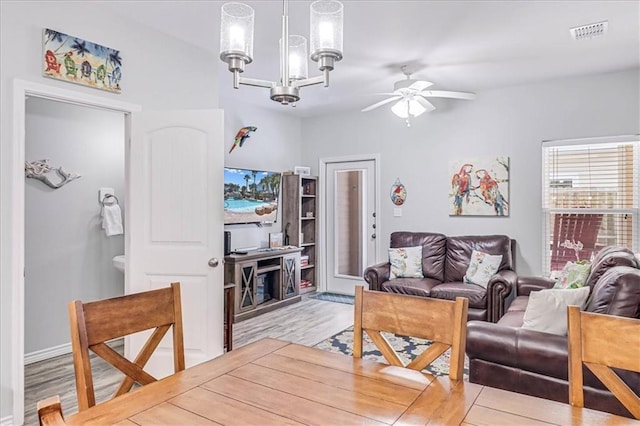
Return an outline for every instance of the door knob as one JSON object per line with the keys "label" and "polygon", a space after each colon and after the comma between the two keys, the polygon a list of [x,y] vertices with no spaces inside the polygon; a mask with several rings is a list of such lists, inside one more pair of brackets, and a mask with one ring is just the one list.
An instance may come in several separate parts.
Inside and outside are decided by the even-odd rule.
{"label": "door knob", "polygon": [[219,264],[219,260],[216,258],[210,258],[208,262],[208,266],[213,267],[217,267]]}
{"label": "door knob", "polygon": [[372,240],[373,239],[376,239],[376,234],[375,233],[371,235]]}

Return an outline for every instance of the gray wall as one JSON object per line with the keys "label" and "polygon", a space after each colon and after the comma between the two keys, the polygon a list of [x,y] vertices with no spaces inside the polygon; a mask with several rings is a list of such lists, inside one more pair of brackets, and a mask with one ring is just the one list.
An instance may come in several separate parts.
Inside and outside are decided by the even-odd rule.
{"label": "gray wall", "polygon": [[[640,133],[640,100],[639,70],[551,81],[541,83],[479,92],[476,101],[433,100],[438,109],[415,119],[409,128],[385,106],[368,113],[355,112],[303,120],[304,149],[302,153],[303,162],[314,166],[313,174],[318,174],[319,158],[369,153],[381,153],[381,188],[377,191],[382,199],[378,234],[384,244],[378,260],[385,259],[390,233],[397,230],[414,230],[440,232],[450,235],[483,234],[505,234],[517,240],[517,271],[522,274],[541,273],[541,141],[547,140]],[[509,218],[448,217],[451,177],[448,170],[449,160],[491,156],[499,154],[510,156],[510,214]],[[396,178],[400,178],[408,193],[401,217],[394,217],[389,191]]]}
{"label": "gray wall", "polygon": [[125,135],[124,114],[35,98],[30,98],[27,103],[25,156],[28,162],[47,158],[53,167],[61,166],[68,172],[79,173],[82,177],[54,190],[37,179],[26,179],[25,198],[25,354],[70,343],[67,304],[71,300],[91,301],[124,294],[124,275],[113,267],[112,258],[124,253],[124,235],[107,237],[101,227],[100,206],[98,202],[98,187],[113,187],[124,213],[124,193]]}
{"label": "gray wall", "polygon": [[[304,141],[301,135],[301,120],[272,110],[239,105],[232,99],[221,99],[221,106],[225,111],[225,166],[247,169],[254,169],[281,172],[287,170],[293,170],[294,166],[300,165],[301,152]],[[231,232],[232,240],[232,249],[248,247],[268,247],[269,232],[281,232],[282,226],[281,214],[282,208],[282,199],[279,199],[280,206],[275,224],[266,224],[260,227],[254,224],[231,225],[225,226],[225,230]],[[256,126],[257,130],[251,134],[242,147],[236,148],[229,154],[230,149],[237,131],[244,126]],[[244,87],[240,90],[262,90],[258,88]],[[264,90],[264,102],[272,102],[268,97]],[[228,79],[222,79],[223,83],[229,83]]]}
{"label": "gray wall", "polygon": [[[91,2],[13,2],[1,1],[0,6],[0,116],[0,231],[1,235],[0,290],[0,419],[6,419],[12,415],[12,344],[12,314],[14,259],[11,249],[12,245],[10,221],[12,208],[9,193],[11,182],[9,175],[12,157],[11,142],[13,128],[12,89],[13,79],[18,78],[92,95],[140,104],[144,110],[218,108],[218,57],[159,32],[132,22],[125,17],[108,14]],[[122,93],[118,95],[90,88],[41,77],[42,28],[50,28],[119,50],[123,59]],[[218,22],[215,13],[211,17],[211,22]]]}

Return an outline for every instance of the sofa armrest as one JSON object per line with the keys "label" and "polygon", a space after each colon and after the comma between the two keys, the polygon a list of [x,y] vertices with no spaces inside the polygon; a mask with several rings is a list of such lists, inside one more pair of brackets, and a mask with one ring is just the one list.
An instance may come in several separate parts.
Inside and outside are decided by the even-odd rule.
{"label": "sofa armrest", "polygon": [[[475,360],[481,360],[490,363],[505,366],[515,370],[519,370],[568,382],[568,337],[482,321],[468,321],[467,326],[466,353],[470,361],[470,369],[475,365]],[[615,368],[614,371],[631,390],[636,393],[640,392],[640,373]],[[583,380],[584,386],[600,390],[606,390],[605,386],[587,367],[583,366]],[[474,377],[474,371],[470,371],[470,376]]]}
{"label": "sofa armrest", "polygon": [[387,262],[383,262],[366,268],[363,274],[364,279],[369,285],[369,290],[382,291],[381,287],[382,283],[389,280],[390,272],[390,264]]}
{"label": "sofa armrest", "polygon": [[495,323],[504,315],[511,302],[515,297],[516,292],[515,289],[518,277],[515,271],[506,269],[498,272],[489,279],[487,286],[487,321]]}
{"label": "sofa armrest", "polygon": [[565,380],[568,378],[568,348],[567,337],[481,321],[468,321],[467,326],[467,335],[466,352],[470,360],[478,359],[514,368],[533,372]]}
{"label": "sofa armrest", "polygon": [[555,283],[553,279],[536,276],[518,276],[517,281],[516,290],[517,288],[517,296],[527,296],[533,291],[538,291],[544,289],[548,289],[552,288]]}

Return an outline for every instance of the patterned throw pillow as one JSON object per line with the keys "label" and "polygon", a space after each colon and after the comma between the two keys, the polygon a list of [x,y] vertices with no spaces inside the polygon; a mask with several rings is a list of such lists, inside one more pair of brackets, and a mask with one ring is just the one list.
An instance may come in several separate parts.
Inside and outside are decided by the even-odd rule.
{"label": "patterned throw pillow", "polygon": [[489,280],[498,270],[502,260],[502,255],[492,255],[479,251],[473,250],[469,266],[463,279],[463,282],[472,284],[476,284],[486,288]]}
{"label": "patterned throw pillow", "polygon": [[390,279],[401,278],[423,278],[422,265],[422,246],[413,247],[391,248],[389,249],[390,273]]}
{"label": "patterned throw pillow", "polygon": [[582,310],[590,294],[590,287],[581,287],[576,289],[547,289],[531,292],[524,315],[522,328],[527,329],[564,336],[567,335],[567,306],[572,305],[580,306]]}
{"label": "patterned throw pillow", "polygon": [[566,264],[560,274],[553,288],[556,289],[573,289],[583,287],[590,272],[590,264],[586,262],[573,262],[569,261]]}

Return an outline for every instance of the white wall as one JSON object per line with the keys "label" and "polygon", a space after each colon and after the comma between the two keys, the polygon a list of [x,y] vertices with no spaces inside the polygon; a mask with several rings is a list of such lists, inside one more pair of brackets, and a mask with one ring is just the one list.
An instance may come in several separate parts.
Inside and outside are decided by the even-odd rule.
{"label": "white wall", "polygon": [[[368,113],[355,112],[303,120],[304,149],[302,153],[303,162],[314,166],[313,174],[317,173],[319,158],[368,153],[381,153],[381,187],[378,192],[382,199],[378,234],[384,248],[388,247],[390,233],[397,230],[409,230],[439,232],[450,235],[505,234],[517,240],[517,271],[522,274],[541,274],[541,142],[545,140],[640,133],[640,102],[639,69],[596,76],[557,80],[531,85],[505,88],[480,92],[475,101],[433,100],[439,109],[415,119],[409,128],[385,106]],[[495,156],[499,154],[510,156],[510,214],[509,218],[448,217],[451,177],[448,170],[449,161],[477,157]],[[393,205],[389,199],[390,187],[398,177],[409,192],[400,217],[393,217]],[[379,254],[379,260],[386,258],[386,250]]]}
{"label": "white wall", "polygon": [[[233,99],[221,99],[221,106],[225,111],[225,166],[247,169],[254,169],[281,172],[287,170],[293,170],[294,166],[299,165],[304,142],[301,131],[301,119],[283,114],[272,110],[246,106],[237,105]],[[278,210],[277,221],[273,224],[266,224],[260,227],[254,224],[230,225],[225,226],[225,230],[231,232],[232,249],[251,247],[268,247],[269,232],[281,232],[282,228],[281,211],[281,206]],[[256,126],[257,130],[251,134],[242,147],[236,147],[231,154],[228,154],[238,130],[246,126]],[[239,90],[262,90],[257,88],[243,87]],[[269,92],[265,91],[265,102],[273,102],[266,96]],[[279,199],[280,207],[283,199]]]}
{"label": "white wall", "polygon": [[[1,239],[0,289],[0,419],[5,419],[12,415],[12,344],[11,333],[13,256],[11,252],[11,205],[9,196],[12,125],[12,80],[18,78],[98,96],[140,104],[146,110],[191,108],[189,109],[218,108],[218,58],[214,55],[153,30],[130,22],[126,18],[112,16],[99,9],[91,2],[13,2],[1,1],[0,6],[0,89],[1,95],[0,113],[0,172],[1,176],[0,193],[1,216],[0,225]],[[50,28],[119,50],[123,61],[122,94],[115,94],[41,77],[42,28]]]}
{"label": "white wall", "polygon": [[107,237],[101,227],[98,191],[100,187],[113,187],[123,213],[125,189],[125,125],[124,114],[36,98],[30,98],[27,103],[26,118],[25,154],[27,161],[48,159],[53,167],[61,166],[68,172],[79,173],[82,177],[54,190],[35,178],[25,180],[25,354],[43,350],[70,343],[67,303],[72,300],[92,301],[124,294],[124,274],[113,267],[112,258],[124,253],[124,239],[122,235]]}

